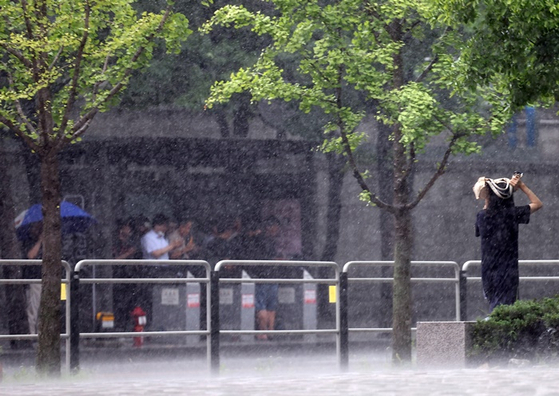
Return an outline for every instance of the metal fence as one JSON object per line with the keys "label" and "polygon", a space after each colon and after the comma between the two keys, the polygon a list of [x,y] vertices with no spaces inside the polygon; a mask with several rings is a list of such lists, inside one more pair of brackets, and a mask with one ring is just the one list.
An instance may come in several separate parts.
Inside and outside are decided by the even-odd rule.
{"label": "metal fence", "polygon": [[[93,338],[138,337],[138,332],[107,332],[79,333],[79,301],[76,297],[81,284],[108,284],[131,283],[167,284],[200,283],[206,284],[206,329],[197,331],[188,330],[150,331],[143,332],[141,336],[195,335],[206,336],[206,342],[208,365],[213,372],[218,372],[220,364],[220,335],[225,334],[248,335],[270,334],[274,335],[305,334],[331,334],[336,336],[336,352],[340,368],[344,369],[348,367],[349,353],[349,332],[391,332],[391,328],[381,328],[349,327],[348,312],[348,292],[351,284],[364,283],[393,283],[393,277],[369,277],[349,276],[350,270],[359,267],[379,267],[394,266],[394,261],[352,261],[345,264],[342,269],[334,262],[308,261],[291,261],[225,260],[218,263],[213,272],[207,261],[195,260],[84,260],[77,263],[74,272],[66,261],[62,263],[67,275],[60,282],[69,287],[66,297],[66,330],[61,336],[66,342],[66,359],[67,367],[74,370],[79,369],[79,339]],[[222,329],[220,325],[220,285],[233,283],[320,284],[336,286],[335,327],[328,329],[255,330]],[[89,266],[114,266],[112,265],[161,266],[195,266],[204,268],[205,277],[187,278],[106,278],[81,276],[83,269]],[[454,277],[411,277],[412,283],[449,283],[454,285],[456,321],[465,320],[467,305],[467,281],[480,281],[480,276],[471,276],[467,273],[473,266],[481,263],[478,259],[465,262],[461,269],[455,261],[412,261],[411,266],[433,266],[452,269]],[[222,277],[225,266],[234,267],[269,266],[298,267],[312,269],[323,267],[331,269],[331,276],[319,279],[291,278],[266,279],[262,278],[238,278]],[[559,260],[520,260],[520,266],[534,265],[553,266],[559,265]],[[40,265],[42,260],[0,260],[0,265]],[[12,340],[37,339],[37,334],[16,334],[12,335],[0,335],[0,340]],[[559,276],[520,276],[521,282],[559,280]],[[41,279],[0,279],[0,284],[21,284],[40,283]]]}
{"label": "metal fence", "polygon": [[[208,262],[200,260],[82,260],[76,264],[71,285],[71,294],[78,294],[80,284],[116,284],[121,283],[166,284],[199,283],[210,284],[211,267]],[[206,277],[188,278],[90,278],[80,277],[80,273],[86,266],[116,266],[114,265],[133,266],[195,266],[204,268]],[[78,301],[71,303],[71,311],[70,342],[71,350],[69,366],[71,370],[78,370],[80,357],[79,348],[80,338],[103,338],[138,337],[138,332],[109,332],[79,333],[79,312]],[[195,331],[191,330],[151,331],[142,332],[142,336],[197,335],[206,336],[207,344],[207,354],[209,363],[211,366],[212,346],[211,338],[212,334],[210,327],[205,330]],[[211,306],[211,289],[208,285],[206,289],[206,305]],[[207,308],[207,323],[210,324],[210,310]]]}
{"label": "metal fence", "polygon": [[[461,272],[462,284],[461,297],[462,313],[461,320],[467,320],[468,301],[467,296],[468,286],[468,282],[472,281],[477,282],[481,282],[481,276],[473,276],[469,275],[469,270],[471,273],[472,267],[481,265],[481,260],[469,260],[463,264]],[[519,260],[519,268],[522,272],[523,267],[534,266],[555,267],[556,269],[559,265],[559,260]],[[542,276],[521,276],[519,277],[520,283],[527,282],[558,281],[559,281],[559,276],[552,275]],[[480,286],[480,295],[482,290]]]}
{"label": "metal fence", "polygon": [[[215,372],[219,369],[219,350],[220,334],[257,335],[269,335],[273,334],[278,335],[301,334],[332,334],[336,335],[336,352],[340,362],[340,313],[339,304],[336,302],[336,324],[334,329],[317,329],[309,330],[302,329],[280,330],[221,330],[219,320],[219,284],[232,283],[299,284],[318,284],[339,285],[339,266],[336,262],[313,261],[261,260],[224,260],[217,263],[213,273],[211,286],[213,295],[212,300],[214,303],[212,306],[212,329],[213,333],[212,338],[214,354],[212,358],[212,366]],[[221,278],[220,275],[224,267],[250,267],[252,266],[287,267],[303,267],[308,269],[324,267],[332,269],[333,276],[331,278],[315,279],[291,278],[277,278],[273,279],[255,278]]]}
{"label": "metal fence", "polygon": [[[64,333],[61,334],[61,339],[65,340],[66,346],[66,353],[65,357],[67,367],[69,367],[70,359],[70,353],[71,349],[70,344],[70,330],[71,326],[70,317],[70,309],[72,301],[72,293],[69,292],[72,274],[72,270],[68,262],[62,260],[61,265],[65,271],[65,276],[61,280],[61,288],[64,287],[66,292],[65,315],[65,326]],[[12,265],[17,266],[42,265],[42,260],[29,260],[31,259],[21,260],[4,259],[0,261],[0,266]],[[0,285],[12,285],[41,284],[41,279],[0,279]],[[11,334],[9,335],[0,335],[0,340],[38,340],[38,334]]]}
{"label": "metal fence", "polygon": [[[394,261],[351,261],[344,265],[340,278],[340,283],[339,288],[340,292],[341,314],[341,342],[340,367],[347,367],[349,358],[349,332],[391,332],[393,328],[349,328],[348,308],[349,304],[348,298],[349,292],[349,285],[352,283],[381,283],[394,281],[393,277],[349,277],[349,272],[352,268],[359,267],[379,267],[394,266]],[[411,278],[411,282],[424,283],[452,283],[455,287],[455,301],[456,321],[460,320],[460,289],[460,267],[456,262],[448,261],[412,261],[410,265],[415,266],[426,265],[444,267],[448,267],[454,270],[454,277],[450,278],[439,277],[431,278],[426,277],[418,278]],[[410,330],[414,331],[415,327]]]}

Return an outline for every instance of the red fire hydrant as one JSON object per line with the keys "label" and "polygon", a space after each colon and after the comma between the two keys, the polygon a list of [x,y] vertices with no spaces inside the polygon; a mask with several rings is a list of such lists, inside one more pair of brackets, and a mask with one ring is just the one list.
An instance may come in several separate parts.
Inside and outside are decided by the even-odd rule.
{"label": "red fire hydrant", "polygon": [[[132,311],[131,315],[134,322],[134,332],[143,332],[145,326],[147,322],[146,316],[146,312],[142,308],[138,306]],[[143,345],[144,337],[134,337],[134,347],[140,347]]]}

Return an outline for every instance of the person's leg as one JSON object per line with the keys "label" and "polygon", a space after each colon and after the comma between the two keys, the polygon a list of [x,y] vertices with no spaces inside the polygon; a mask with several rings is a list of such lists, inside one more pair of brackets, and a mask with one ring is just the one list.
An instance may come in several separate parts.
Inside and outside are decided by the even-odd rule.
{"label": "person's leg", "polygon": [[29,334],[36,334],[38,326],[38,314],[41,296],[41,284],[29,284],[26,292],[27,294],[27,307],[26,311],[29,325]]}
{"label": "person's leg", "polygon": [[[261,310],[257,311],[257,319],[258,329],[261,330],[268,330],[268,311],[264,310]],[[265,334],[258,334],[256,338],[259,340],[267,340],[268,336]]]}
{"label": "person's leg", "polygon": [[275,330],[275,322],[276,312],[278,300],[278,294],[279,284],[270,284],[267,290],[267,300],[268,322],[268,330]]}
{"label": "person's leg", "polygon": [[[265,297],[265,284],[255,284],[255,304],[256,318],[258,330],[267,330],[267,316]],[[256,339],[261,340],[267,340],[267,335],[259,334],[256,337]]]}

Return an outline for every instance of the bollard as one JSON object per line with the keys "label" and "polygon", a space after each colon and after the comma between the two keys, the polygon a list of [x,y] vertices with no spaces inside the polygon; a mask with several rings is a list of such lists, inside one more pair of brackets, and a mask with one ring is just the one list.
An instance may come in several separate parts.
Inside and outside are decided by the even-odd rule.
{"label": "bollard", "polygon": [[460,294],[459,292],[460,300],[460,321],[467,321],[467,272],[461,270],[460,273],[459,284]]}
{"label": "bollard", "polygon": [[79,308],[78,304],[79,298],[79,272],[74,272],[70,278],[70,293],[71,297],[70,302],[70,370],[75,373],[79,372],[80,361],[79,338]]}
{"label": "bollard", "polygon": [[219,374],[220,360],[220,312],[219,308],[220,304],[219,297],[219,272],[212,270],[211,275],[210,289],[211,295],[211,303],[209,308],[211,313],[210,318],[210,369],[213,374]]}
{"label": "bollard", "polygon": [[[191,331],[196,331],[200,330],[200,304],[201,288],[200,283],[189,283],[186,284],[186,330]],[[186,336],[186,344],[198,344],[201,337],[194,335]],[[191,279],[195,278],[189,270],[187,273],[187,278]]]}
{"label": "bollard", "polygon": [[[243,282],[241,285],[241,330],[254,330],[255,318],[255,283]],[[242,335],[241,340],[245,342],[249,342],[254,340],[254,335]],[[251,279],[249,275],[243,269],[242,274],[242,279]]]}
{"label": "bollard", "polygon": [[[305,283],[303,286],[303,330],[317,330],[317,285],[314,283]],[[317,334],[305,334],[303,338],[305,342],[316,342],[317,338]],[[307,270],[303,270],[303,279],[314,279]]]}
{"label": "bollard", "polygon": [[339,328],[340,333],[339,336],[339,363],[340,369],[344,371],[348,369],[349,357],[349,335],[348,312],[348,276],[347,272],[340,273],[339,286]]}

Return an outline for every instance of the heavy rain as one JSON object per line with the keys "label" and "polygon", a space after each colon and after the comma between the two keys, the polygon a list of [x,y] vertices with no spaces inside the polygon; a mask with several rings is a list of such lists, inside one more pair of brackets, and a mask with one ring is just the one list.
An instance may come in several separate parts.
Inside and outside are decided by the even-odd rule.
{"label": "heavy rain", "polygon": [[559,344],[559,303],[554,297],[559,284],[556,217],[558,129],[555,31],[559,28],[559,13],[538,0],[529,14],[519,13],[518,6],[493,0],[464,5],[447,0],[361,2],[241,1],[58,1],[0,1],[0,48],[0,280],[0,394],[153,394],[341,394],[490,394],[507,389],[513,394],[550,394]]}

